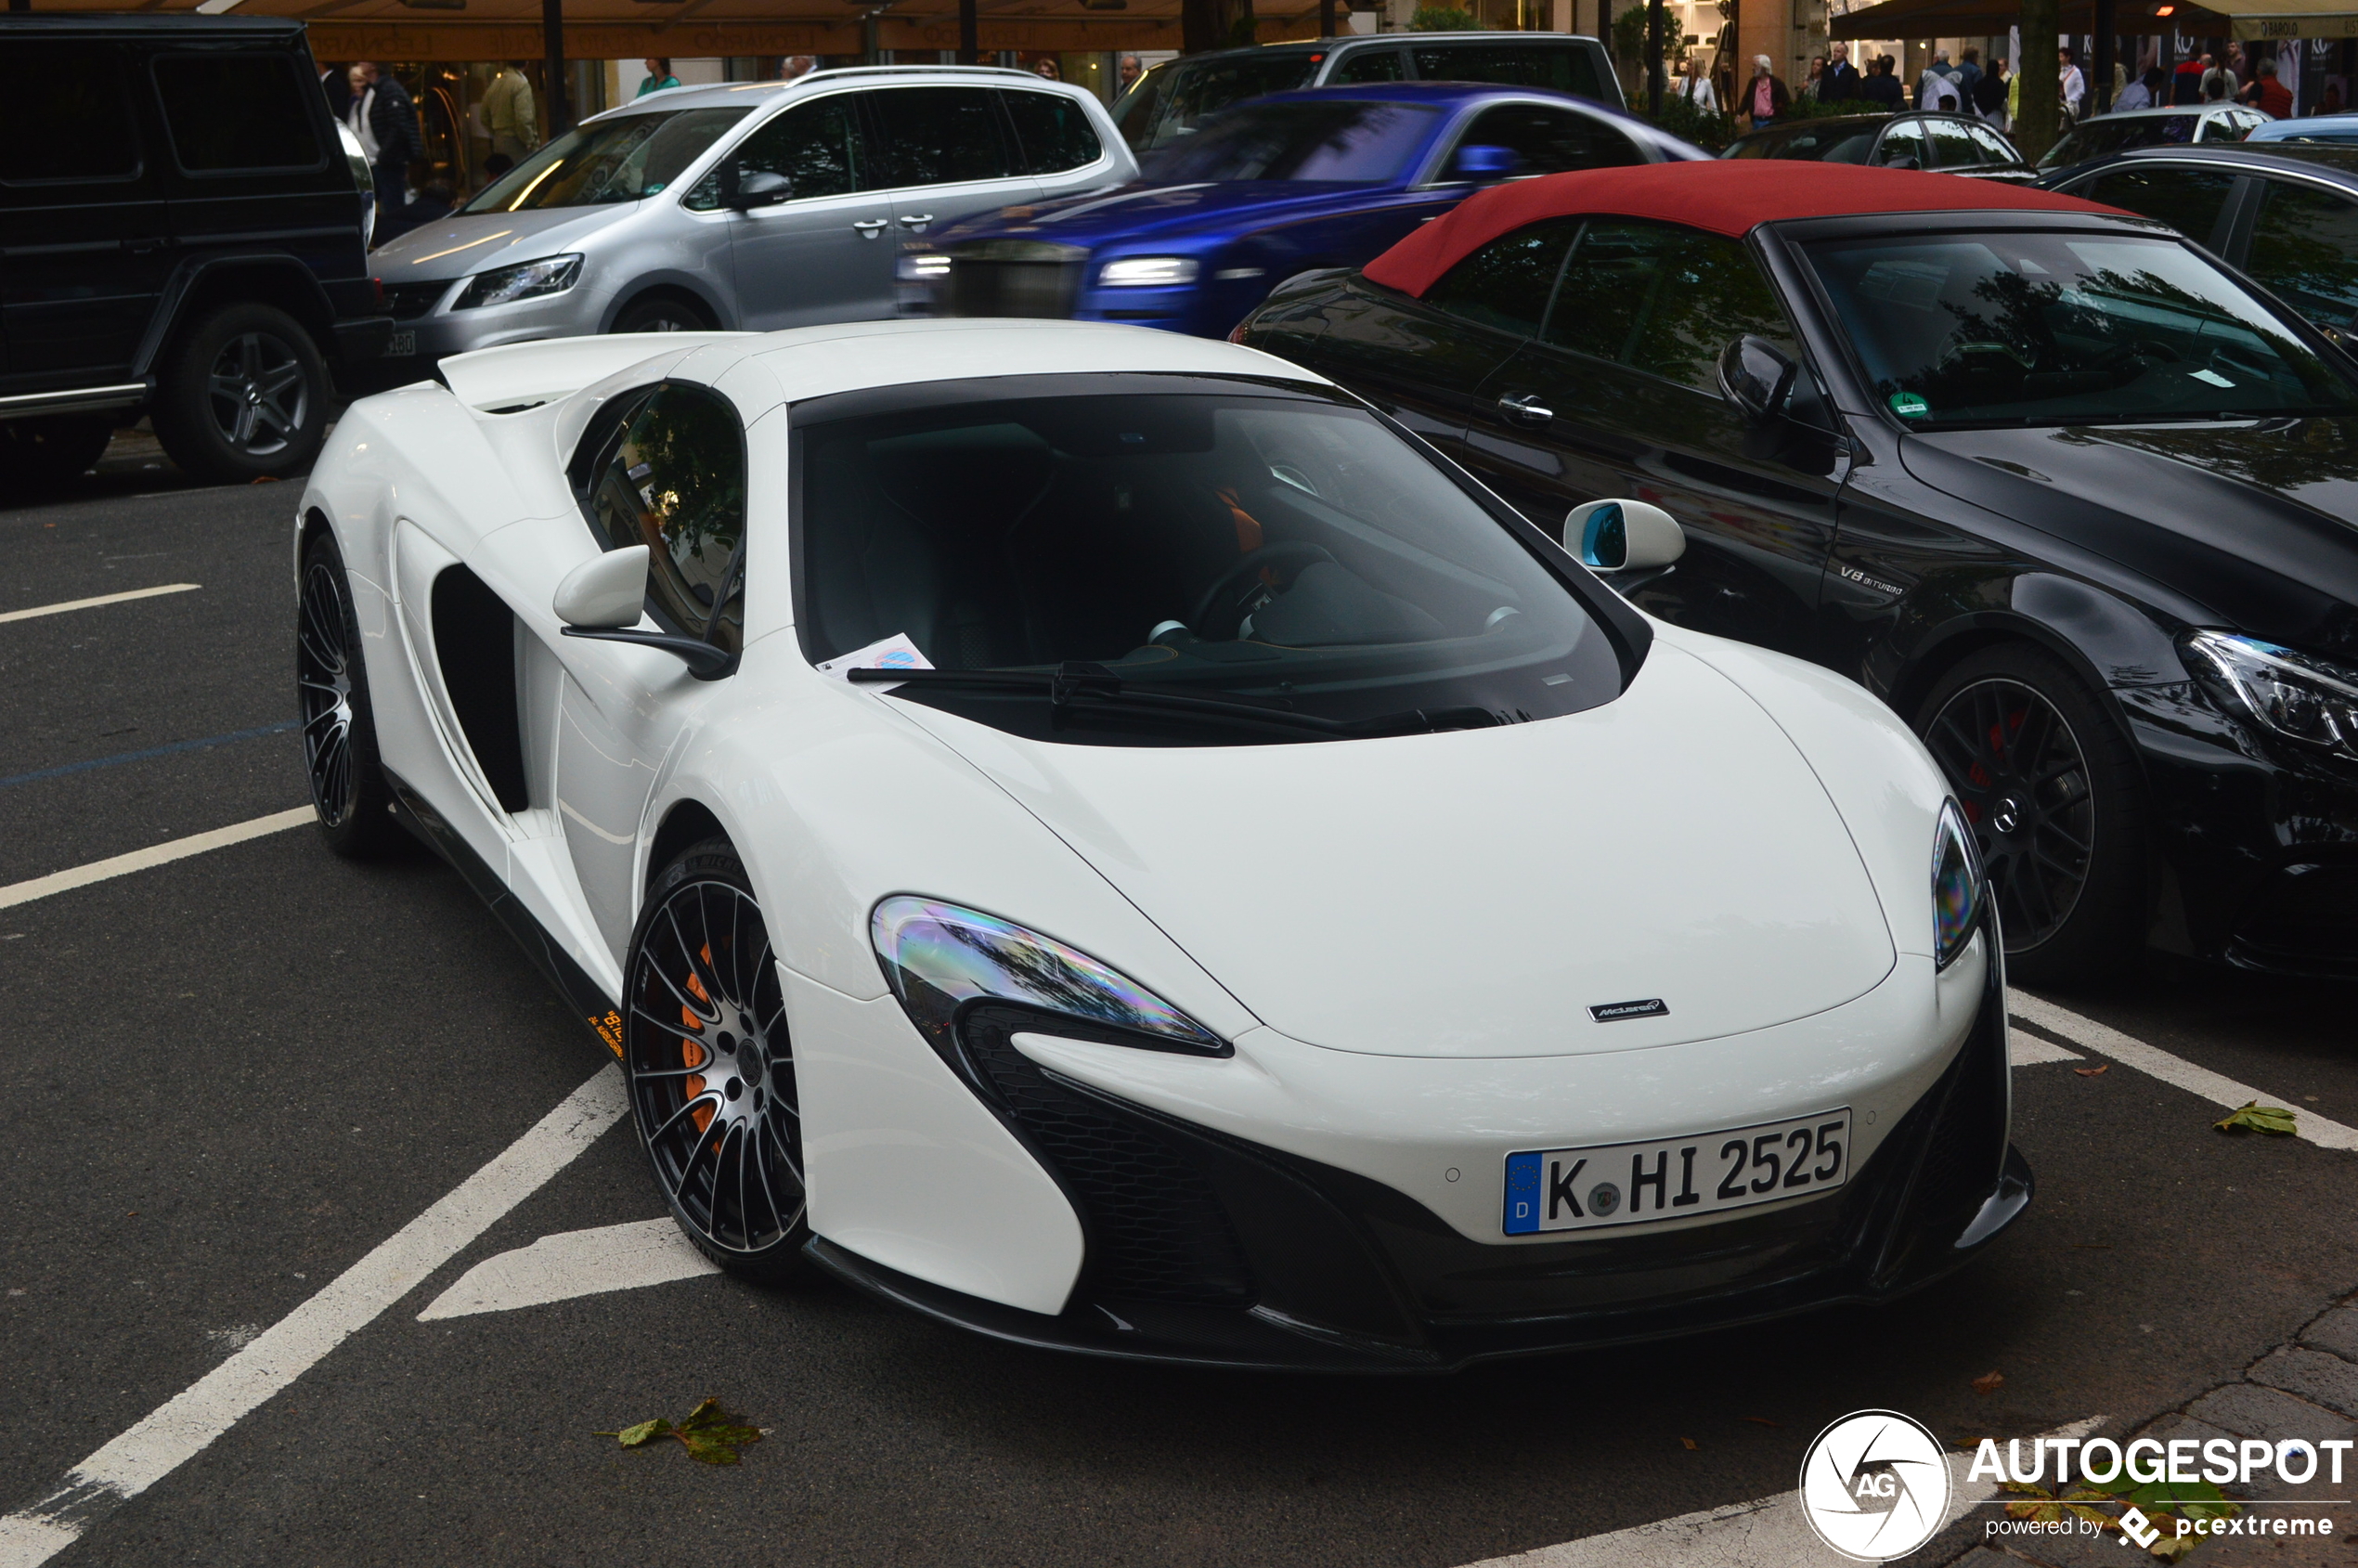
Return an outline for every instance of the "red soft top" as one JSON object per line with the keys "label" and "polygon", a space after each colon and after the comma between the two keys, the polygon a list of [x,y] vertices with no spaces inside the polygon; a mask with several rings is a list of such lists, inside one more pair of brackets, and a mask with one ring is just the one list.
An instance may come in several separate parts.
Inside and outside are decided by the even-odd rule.
{"label": "red soft top", "polygon": [[1592,214],[1658,220],[1739,238],[1761,223],[1809,217],[1898,212],[2018,211],[2128,215],[2084,200],[1985,180],[1923,172],[1785,160],[1742,159],[1663,163],[1574,172],[1508,183],[1479,192],[1448,213],[1424,225],[1365,267],[1363,276],[1381,285],[1419,297],[1460,259],[1489,240],[1543,218]]}

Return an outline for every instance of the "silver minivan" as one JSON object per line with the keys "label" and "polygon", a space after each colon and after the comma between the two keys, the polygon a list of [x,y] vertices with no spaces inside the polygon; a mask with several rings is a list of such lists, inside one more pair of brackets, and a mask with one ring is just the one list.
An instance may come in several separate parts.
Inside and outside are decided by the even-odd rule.
{"label": "silver minivan", "polygon": [[595,117],[536,152],[448,218],[432,221],[382,246],[370,257],[395,324],[384,368],[426,372],[438,356],[525,340],[591,333],[726,328],[761,330],[896,315],[895,265],[903,240],[979,213],[1119,184],[1136,176],[1136,162],[1097,100],[1083,88],[999,68],[887,67],[818,71],[791,83],[748,83],[666,89]]}

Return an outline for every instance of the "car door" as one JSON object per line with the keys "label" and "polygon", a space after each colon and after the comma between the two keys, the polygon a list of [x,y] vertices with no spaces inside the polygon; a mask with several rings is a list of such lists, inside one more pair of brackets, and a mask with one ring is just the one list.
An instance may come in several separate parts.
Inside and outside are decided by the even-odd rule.
{"label": "car door", "polygon": [[755,127],[729,155],[740,179],[755,172],[783,175],[791,184],[790,199],[776,205],[734,213],[722,205],[719,177],[703,180],[682,205],[712,215],[706,221],[726,225],[741,327],[757,330],[883,317],[893,314],[891,199],[883,187],[854,93],[839,92],[802,100]]}
{"label": "car door", "polygon": [[2358,332],[2358,197],[2319,185],[2274,177],[2259,178],[2258,197],[2241,268],[2346,346]]}
{"label": "car door", "polygon": [[[1756,423],[1721,392],[1717,367],[1723,349],[1743,335],[1762,337],[1798,363],[1803,353],[1766,276],[1740,240],[1670,225],[1595,218],[1583,225],[1538,334],[1526,342],[1482,389],[1467,443],[1475,470],[1548,533],[1561,536],[1565,512],[1588,499],[1625,496],[1662,505],[1686,527],[1690,548],[1678,567],[1631,594],[1641,607],[1679,624],[1809,656],[1814,651],[1818,586],[1833,535],[1835,500],[1846,473],[1845,448],[1826,428],[1777,414]],[[1815,402],[1806,369],[1800,402]]]}
{"label": "car door", "polygon": [[2225,228],[2238,174],[2175,159],[2130,160],[2059,188],[2066,193],[2156,219],[2218,254],[2225,254],[2228,238]]}
{"label": "car door", "polygon": [[[572,470],[594,538],[605,551],[643,544],[651,551],[646,612],[664,630],[738,649],[744,624],[744,556],[747,477],[745,434],[732,404],[706,387],[669,382],[614,403],[586,435]],[[618,961],[627,948],[635,913],[631,895],[641,826],[651,792],[685,720],[683,694],[696,689],[678,658],[629,644],[565,638],[567,671],[555,707],[554,797],[572,866],[602,935]]]}
{"label": "car door", "polygon": [[918,236],[972,215],[1030,201],[1042,187],[1025,169],[992,87],[913,85],[878,88],[863,94],[875,133],[885,181],[890,188],[896,226],[904,236]]}
{"label": "car door", "polygon": [[0,339],[6,343],[6,371],[46,388],[67,381],[120,381],[128,369],[170,271],[169,220],[160,172],[133,96],[136,60],[114,45],[100,42],[15,37],[0,54]]}

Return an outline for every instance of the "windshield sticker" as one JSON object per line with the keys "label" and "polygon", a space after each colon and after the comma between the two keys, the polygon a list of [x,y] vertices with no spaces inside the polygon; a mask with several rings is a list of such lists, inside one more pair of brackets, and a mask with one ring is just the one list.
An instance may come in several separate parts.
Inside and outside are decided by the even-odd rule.
{"label": "windshield sticker", "polygon": [[1907,392],[1894,393],[1888,398],[1889,407],[1902,419],[1916,420],[1929,416],[1931,409],[1928,401],[1918,394]]}
{"label": "windshield sticker", "polygon": [[2193,379],[2222,388],[2232,388],[2236,384],[2234,381],[2208,369],[2199,369],[2189,372]]}
{"label": "windshield sticker", "polygon": [[849,670],[856,668],[891,669],[930,669],[934,667],[910,638],[903,632],[817,665],[820,672],[847,680]]}

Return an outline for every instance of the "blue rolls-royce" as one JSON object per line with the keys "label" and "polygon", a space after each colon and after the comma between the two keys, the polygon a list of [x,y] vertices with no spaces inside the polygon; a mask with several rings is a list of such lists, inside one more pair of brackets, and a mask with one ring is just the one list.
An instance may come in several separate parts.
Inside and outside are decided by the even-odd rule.
{"label": "blue rolls-royce", "polygon": [[1186,137],[1147,154],[1138,182],[1037,205],[1009,207],[952,226],[900,258],[903,309],[917,315],[1071,317],[1126,322],[1207,336],[1224,336],[1280,282],[1308,270],[1361,266],[1480,188],[1507,179],[1594,167],[1708,159],[1709,154],[1629,114],[1546,89],[1450,83],[1417,83],[1306,90],[1272,95],[1221,111]]}

